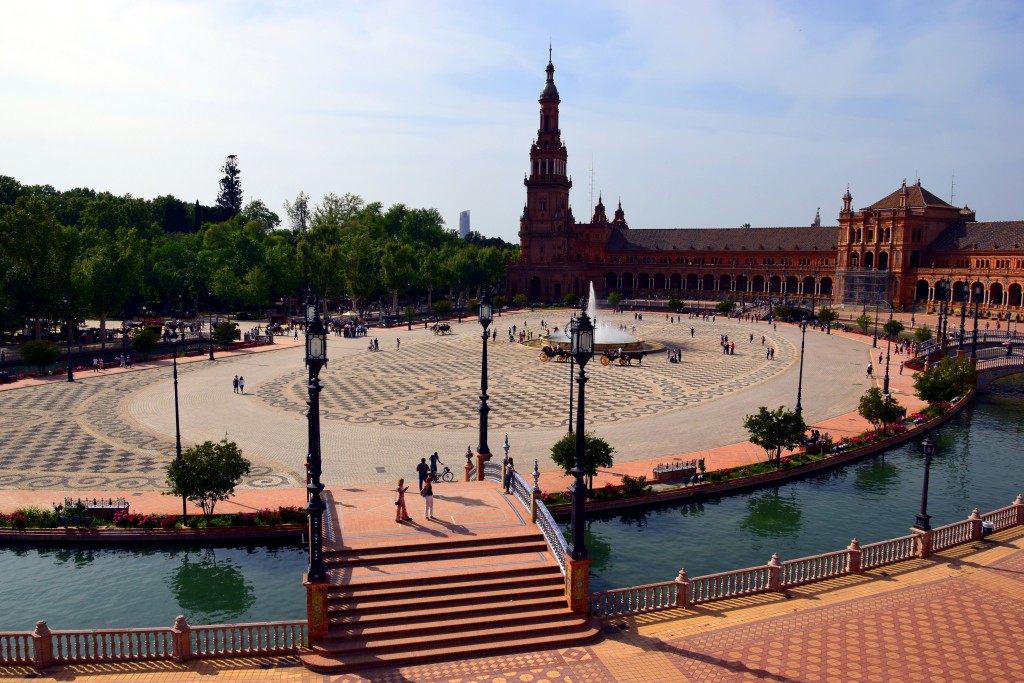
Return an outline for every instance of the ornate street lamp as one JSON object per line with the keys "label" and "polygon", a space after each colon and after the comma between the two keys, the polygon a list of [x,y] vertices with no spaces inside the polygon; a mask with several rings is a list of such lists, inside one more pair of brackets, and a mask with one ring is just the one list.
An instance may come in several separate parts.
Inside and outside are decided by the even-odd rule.
{"label": "ornate street lamp", "polygon": [[947,308],[948,284],[945,279],[941,279],[936,284],[936,295],[939,299],[940,305],[936,331],[939,337],[939,341],[941,350],[945,354],[947,342],[946,338]]}
{"label": "ornate street lamp", "polygon": [[66,314],[65,319],[67,327],[67,370],[66,372],[67,382],[74,382],[72,354],[73,332],[71,321],[70,303],[66,295],[62,300]]}
{"label": "ornate street lamp", "polygon": [[571,528],[571,544],[569,549],[571,560],[584,560],[588,558],[585,542],[585,505],[587,493],[584,477],[586,473],[584,466],[584,447],[585,429],[584,425],[585,405],[585,385],[588,380],[585,374],[585,366],[594,354],[594,329],[589,316],[585,309],[581,309],[572,337],[572,353],[579,368],[577,380],[578,388],[578,398],[575,443],[575,466],[570,472],[576,479],[572,485]]}
{"label": "ornate street lamp", "polygon": [[798,379],[798,390],[795,411],[796,415],[802,415],[801,395],[802,393],[802,373],[804,361],[805,336],[807,324],[806,321],[801,323],[801,338],[800,361]]}
{"label": "ornate street lamp", "polygon": [[208,313],[209,321],[209,360],[214,360],[213,336],[212,313],[212,297],[213,295],[212,290],[208,290],[209,304],[209,309]]}
{"label": "ornate street lamp", "polygon": [[[889,370],[890,364],[891,338],[892,335],[886,329],[887,337],[887,344],[885,360],[885,371],[883,387],[883,393],[886,397],[890,396],[889,384],[890,380]],[[890,304],[889,317],[889,322],[891,323],[893,319],[893,308]]]}
{"label": "ornate street lamp", "polygon": [[488,395],[487,393],[488,381],[487,354],[488,328],[492,321],[492,307],[488,288],[485,286],[482,299],[479,303],[478,320],[482,327],[482,352],[480,404],[479,411],[480,416],[479,425],[479,440],[477,449],[479,476],[482,480],[483,472],[483,462],[489,459],[491,455],[487,441],[488,419],[489,408],[487,404]]}
{"label": "ornate street lamp", "polygon": [[925,457],[925,466],[923,482],[921,509],[916,518],[915,528],[925,532],[931,529],[929,521],[931,516],[927,514],[928,491],[930,467],[935,451],[935,444],[929,435],[923,442],[923,446]]}
{"label": "ornate street lamp", "polygon": [[878,327],[877,322],[878,316],[879,296],[877,291],[875,294],[875,309],[873,323],[873,338],[872,347],[877,349],[878,331]]}
{"label": "ornate street lamp", "polygon": [[974,299],[974,313],[973,334],[971,348],[971,360],[977,360],[976,350],[978,331],[978,321],[980,301],[984,294],[984,286],[979,282],[975,282],[972,288],[972,296]]}
{"label": "ornate street lamp", "polygon": [[[181,444],[180,422],[178,392],[178,379],[176,362],[178,342],[176,340],[172,345],[173,354],[172,358],[174,399],[175,417],[176,445],[176,461],[181,468],[183,458]],[[183,511],[182,516],[184,526],[188,527],[187,506],[187,497],[183,493],[182,498]]]}
{"label": "ornate street lamp", "polygon": [[966,312],[968,301],[968,295],[969,291],[965,285],[961,297],[961,313],[960,328],[958,344],[958,350],[963,350],[965,341],[965,330]]}
{"label": "ornate street lamp", "polygon": [[[569,408],[568,427],[568,433],[573,433],[573,380],[575,360],[575,356],[570,352]],[[567,331],[571,344],[577,322],[576,316],[574,314],[570,320]]]}
{"label": "ornate street lamp", "polygon": [[319,379],[319,372],[327,363],[326,347],[327,333],[318,313],[319,303],[309,284],[305,301],[305,363],[308,368],[308,456],[310,482],[307,486],[308,499],[307,510],[309,529],[309,562],[307,576],[308,582],[318,582],[326,580],[326,571],[323,561],[323,542],[322,519],[326,506],[321,496],[324,486],[320,480],[322,469],[320,440],[319,395],[322,389]]}

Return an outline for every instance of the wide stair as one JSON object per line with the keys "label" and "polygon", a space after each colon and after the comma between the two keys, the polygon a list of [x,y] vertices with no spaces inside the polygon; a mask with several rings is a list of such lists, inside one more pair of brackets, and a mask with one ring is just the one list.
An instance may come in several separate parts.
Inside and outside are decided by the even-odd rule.
{"label": "wide stair", "polygon": [[332,585],[329,591],[329,636],[300,654],[304,665],[315,672],[335,673],[379,666],[396,667],[439,660],[489,656],[499,653],[578,645],[595,637],[599,632],[583,617],[568,610],[564,594],[564,579],[541,534],[531,529],[511,533],[506,529],[491,536],[476,534],[471,538],[459,536],[427,540],[418,535],[389,547],[374,547],[324,552]]}

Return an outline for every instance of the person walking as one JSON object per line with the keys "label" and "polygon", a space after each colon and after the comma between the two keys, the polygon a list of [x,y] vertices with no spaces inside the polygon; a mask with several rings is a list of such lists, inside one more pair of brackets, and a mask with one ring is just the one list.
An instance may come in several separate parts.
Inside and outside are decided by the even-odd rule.
{"label": "person walking", "polygon": [[866,378],[871,378],[873,373],[873,367],[872,363],[869,362],[869,363],[866,370]]}
{"label": "person walking", "polygon": [[244,378],[243,376],[239,376],[239,393],[244,394],[245,382]]}
{"label": "person walking", "polygon": [[400,346],[401,342],[400,338],[398,338],[396,337],[397,350],[400,350]]}
{"label": "person walking", "polygon": [[433,515],[433,504],[434,500],[433,496],[432,485],[433,479],[428,475],[426,478],[424,485],[420,491],[420,495],[424,498],[424,515],[426,519],[431,520],[435,519]]}
{"label": "person walking", "polygon": [[902,375],[903,370],[904,366],[904,361],[901,360],[900,364],[899,365],[899,375]]}
{"label": "person walking", "polygon": [[420,462],[415,468],[418,475],[419,485],[419,489],[422,491],[425,481],[429,475],[430,471],[430,467],[426,463],[426,458],[421,458]]}
{"label": "person walking", "polygon": [[505,471],[504,488],[506,494],[509,494],[514,476],[515,470],[513,459],[511,456],[508,460]]}
{"label": "person walking", "polygon": [[438,464],[445,465],[445,463],[441,462],[439,457],[438,452],[435,451],[429,458],[430,468],[430,474],[436,481],[437,475],[437,468]]}
{"label": "person walking", "polygon": [[412,519],[407,512],[405,498],[405,493],[409,487],[404,485],[404,478],[400,478],[396,490],[397,497],[395,501],[396,509],[396,523],[401,523]]}
{"label": "person walking", "polygon": [[233,389],[233,393],[238,393],[238,389],[239,379],[237,375],[235,375],[232,381]]}

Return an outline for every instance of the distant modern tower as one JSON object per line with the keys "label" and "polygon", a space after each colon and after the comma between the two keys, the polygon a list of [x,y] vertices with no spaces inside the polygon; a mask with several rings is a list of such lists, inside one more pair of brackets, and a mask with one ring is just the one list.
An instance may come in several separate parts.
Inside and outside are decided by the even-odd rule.
{"label": "distant modern tower", "polygon": [[459,218],[459,235],[461,239],[465,239],[469,234],[471,230],[470,223],[470,210],[460,212]]}

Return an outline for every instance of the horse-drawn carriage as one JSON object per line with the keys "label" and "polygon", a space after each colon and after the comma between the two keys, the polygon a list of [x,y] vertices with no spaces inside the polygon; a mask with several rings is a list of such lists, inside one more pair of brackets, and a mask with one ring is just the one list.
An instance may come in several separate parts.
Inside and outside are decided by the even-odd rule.
{"label": "horse-drawn carriage", "polygon": [[553,347],[548,345],[544,345],[541,350],[540,360],[547,361],[554,359],[559,362],[568,362],[570,359],[571,353],[558,346]]}
{"label": "horse-drawn carriage", "polygon": [[441,334],[451,334],[451,324],[444,322],[446,323],[435,323],[431,328],[432,332],[436,335]]}
{"label": "horse-drawn carriage", "polygon": [[605,350],[601,359],[602,365],[608,365],[614,362],[621,366],[632,365],[633,360],[637,360],[638,364],[642,364],[643,353],[630,353],[617,350],[615,351]]}

